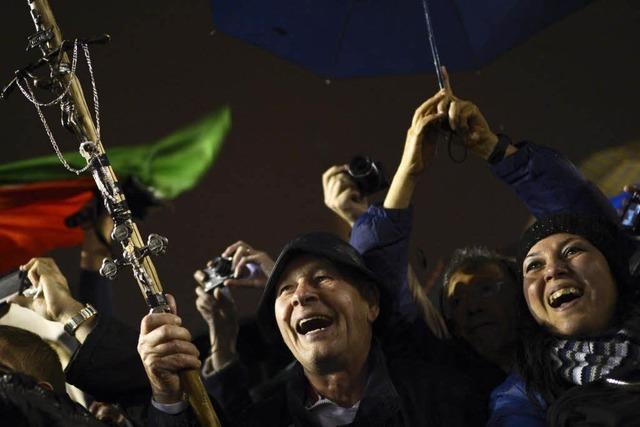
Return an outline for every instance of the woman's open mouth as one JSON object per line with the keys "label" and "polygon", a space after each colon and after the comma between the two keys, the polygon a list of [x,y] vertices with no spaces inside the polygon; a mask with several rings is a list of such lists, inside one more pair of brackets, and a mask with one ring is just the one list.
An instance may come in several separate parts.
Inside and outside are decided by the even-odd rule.
{"label": "woman's open mouth", "polygon": [[556,309],[561,308],[583,296],[584,291],[580,289],[575,287],[567,287],[554,291],[548,298],[548,303],[550,307]]}

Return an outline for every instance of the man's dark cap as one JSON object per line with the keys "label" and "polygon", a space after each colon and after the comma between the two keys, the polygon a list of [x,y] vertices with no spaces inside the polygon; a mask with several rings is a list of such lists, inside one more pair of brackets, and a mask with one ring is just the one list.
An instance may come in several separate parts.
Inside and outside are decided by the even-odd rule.
{"label": "man's dark cap", "polygon": [[389,301],[387,289],[375,273],[368,268],[359,252],[348,243],[333,234],[324,232],[312,232],[298,237],[286,244],[275,263],[274,268],[267,282],[258,308],[257,317],[265,337],[273,342],[281,342],[281,337],[276,323],[274,309],[276,288],[284,271],[290,262],[295,258],[302,255],[312,255],[327,259],[332,262],[340,269],[346,268],[350,272],[361,275],[376,286],[380,295],[380,315],[375,324],[381,323],[381,318],[387,311],[384,307]]}

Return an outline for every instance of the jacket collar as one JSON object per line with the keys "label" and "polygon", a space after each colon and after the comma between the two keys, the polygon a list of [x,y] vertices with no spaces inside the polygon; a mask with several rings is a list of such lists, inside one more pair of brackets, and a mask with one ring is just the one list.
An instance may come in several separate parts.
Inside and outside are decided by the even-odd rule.
{"label": "jacket collar", "polygon": [[[378,343],[374,339],[368,358],[369,373],[363,396],[361,400],[354,424],[375,425],[392,416],[400,409],[399,395],[391,380],[387,369],[385,357]],[[309,384],[302,367],[297,361],[290,369],[291,375],[286,387],[287,403],[294,425],[314,426],[314,424],[305,407]]]}

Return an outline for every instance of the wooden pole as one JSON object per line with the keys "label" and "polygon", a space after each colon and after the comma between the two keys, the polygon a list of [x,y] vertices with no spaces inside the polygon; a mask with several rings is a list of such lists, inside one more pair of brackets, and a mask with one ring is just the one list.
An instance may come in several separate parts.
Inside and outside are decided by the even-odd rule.
{"label": "wooden pole", "polygon": [[[188,397],[189,402],[192,407],[201,426],[212,427],[219,427],[220,423],[197,370],[190,370],[181,372],[181,383]],[[99,155],[105,155],[104,147],[99,139],[80,84],[75,74],[70,73],[63,77],[65,84],[70,84],[69,93],[78,127],[81,134],[76,136],[81,140],[86,140],[94,142]],[[143,256],[138,266],[142,273],[134,275],[143,294],[152,311],[168,311],[162,287],[159,277],[150,256]],[[53,38],[46,44],[49,51],[61,47],[63,37],[47,0],[27,0],[37,31],[50,30]],[[123,250],[135,258],[145,246],[137,226],[130,216],[125,222],[130,231],[130,236],[122,242]],[[111,166],[107,165],[102,169],[109,175],[110,180],[117,184],[117,178]],[[116,203],[126,202],[124,192],[119,192],[115,195]],[[62,59],[66,64],[70,62],[67,54],[63,51]]]}

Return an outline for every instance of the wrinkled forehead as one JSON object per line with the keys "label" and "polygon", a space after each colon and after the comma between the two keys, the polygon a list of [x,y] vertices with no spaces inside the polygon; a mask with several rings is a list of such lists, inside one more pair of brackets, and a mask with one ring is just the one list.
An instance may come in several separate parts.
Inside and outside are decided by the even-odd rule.
{"label": "wrinkled forehead", "polygon": [[330,272],[334,274],[339,274],[339,271],[337,267],[332,261],[320,256],[308,254],[299,254],[301,255],[294,256],[286,265],[277,283],[276,288],[277,289],[285,283],[293,282],[302,277],[307,277],[312,275],[319,271],[323,271]]}

